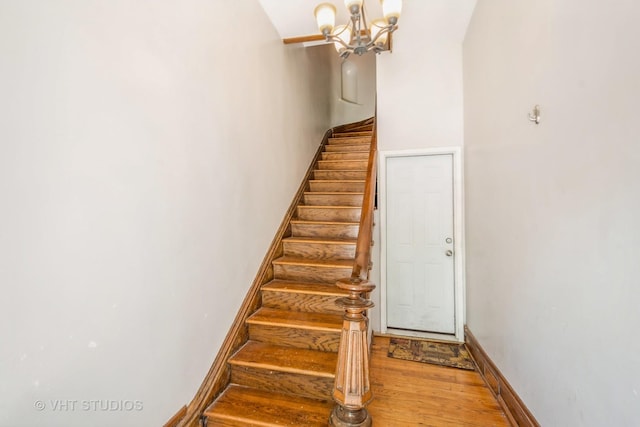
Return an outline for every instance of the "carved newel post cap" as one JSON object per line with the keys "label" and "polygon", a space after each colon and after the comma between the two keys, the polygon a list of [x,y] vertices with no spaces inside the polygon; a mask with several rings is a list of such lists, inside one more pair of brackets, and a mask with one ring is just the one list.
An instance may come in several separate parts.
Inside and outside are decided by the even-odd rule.
{"label": "carved newel post cap", "polygon": [[375,289],[375,285],[371,282],[357,278],[344,278],[346,279],[341,279],[336,282],[337,287],[349,291],[349,296],[337,300],[336,304],[347,311],[347,316],[357,315],[374,306],[373,302],[362,297],[362,293],[368,293]]}
{"label": "carved newel post cap", "polygon": [[372,282],[358,278],[345,278],[337,281],[336,285],[341,289],[347,290],[353,293],[363,293],[370,292],[374,290],[376,286]]}

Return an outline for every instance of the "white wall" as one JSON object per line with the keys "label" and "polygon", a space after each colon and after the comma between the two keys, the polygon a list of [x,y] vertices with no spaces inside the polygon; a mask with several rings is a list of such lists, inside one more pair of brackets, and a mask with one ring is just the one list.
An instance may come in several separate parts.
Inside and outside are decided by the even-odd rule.
{"label": "white wall", "polygon": [[[0,285],[0,426],[159,426],[192,397],[209,368],[329,121],[329,62],[326,48],[284,47],[257,1],[167,1],[27,0],[0,4]],[[117,401],[102,407],[88,401]],[[40,412],[35,406],[39,399],[47,407]],[[134,400],[142,410],[130,410]]]}
{"label": "white wall", "polygon": [[[637,118],[640,93],[640,46],[640,3],[631,1],[606,2],[562,1],[514,2],[510,0],[480,0],[466,38],[464,49],[468,325],[543,426],[640,426],[640,341],[636,338],[640,321],[639,257],[640,249],[640,122]],[[528,122],[527,113],[536,103],[542,105],[542,123],[537,126]]]}
{"label": "white wall", "polygon": [[393,150],[445,146],[462,146],[463,140],[462,42],[468,22],[476,0],[406,0],[398,29],[394,34],[393,53],[385,52],[378,56],[377,63],[378,114],[379,120],[378,138],[380,150]]}
{"label": "white wall", "polygon": [[355,55],[350,55],[347,60],[357,67],[357,103],[353,103],[347,102],[342,99],[342,67],[343,59],[338,55],[333,46],[327,46],[332,51],[331,60],[331,100],[330,104],[331,112],[331,120],[332,126],[340,125],[355,122],[375,116],[376,78],[376,57],[372,54],[366,54],[362,56]]}

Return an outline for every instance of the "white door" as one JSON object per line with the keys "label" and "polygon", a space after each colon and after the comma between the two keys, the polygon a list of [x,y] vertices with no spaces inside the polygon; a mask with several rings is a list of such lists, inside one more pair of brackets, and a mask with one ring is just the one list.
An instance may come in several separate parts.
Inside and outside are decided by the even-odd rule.
{"label": "white door", "polygon": [[453,156],[449,154],[400,157],[387,157],[386,162],[386,194],[387,278],[387,324],[388,328],[450,334],[455,333],[455,320],[453,200]]}

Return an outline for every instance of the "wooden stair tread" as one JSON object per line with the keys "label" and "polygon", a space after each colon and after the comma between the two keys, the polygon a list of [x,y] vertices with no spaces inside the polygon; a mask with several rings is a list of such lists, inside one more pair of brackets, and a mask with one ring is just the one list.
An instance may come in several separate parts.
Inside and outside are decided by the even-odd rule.
{"label": "wooden stair tread", "polygon": [[262,287],[262,291],[272,292],[270,291],[281,292],[285,292],[305,294],[316,295],[333,296],[338,297],[347,296],[350,292],[339,288],[335,285],[323,283],[309,282],[293,281],[277,280],[277,279],[268,283]]}
{"label": "wooden stair tread", "polygon": [[308,192],[305,192],[304,195],[350,195],[363,196],[364,192],[342,192],[334,191],[330,192],[326,191],[312,191]]}
{"label": "wooden stair tread", "polygon": [[214,420],[231,421],[230,425],[236,425],[268,427],[293,426],[325,427],[334,404],[332,401],[315,399],[233,385],[231,385],[205,410],[204,415]]}
{"label": "wooden stair tread", "polygon": [[366,162],[366,159],[332,159],[330,160],[318,160],[319,163],[351,163],[362,162]]}
{"label": "wooden stair tread", "polygon": [[[310,183],[361,183],[366,183],[366,180],[353,180],[345,179],[339,180],[341,179],[335,180],[337,179],[319,180],[315,179],[313,180],[309,180]],[[358,193],[361,194],[363,193]]]}
{"label": "wooden stair tread", "polygon": [[298,205],[297,208],[301,208],[306,209],[304,208],[313,209],[359,209],[362,207],[358,206],[348,206],[328,205]]}
{"label": "wooden stair tread", "polygon": [[[359,225],[359,222],[349,221],[328,221],[314,220],[310,220],[292,219],[290,223],[301,224],[326,225]],[[297,206],[300,207],[302,206]]]}
{"label": "wooden stair tread", "polygon": [[[359,151],[323,151],[323,154],[332,154],[330,155],[337,154],[350,154],[348,155],[357,154],[369,154],[369,150],[361,150]],[[342,144],[340,144],[340,148],[342,148]],[[360,147],[359,145],[355,145],[356,147]],[[335,160],[341,160],[339,159],[332,159]],[[329,160],[333,160],[331,159],[326,159]]]}
{"label": "wooden stair tread", "polygon": [[334,153],[355,152],[366,151],[370,149],[370,143],[360,143],[358,144],[334,144],[325,146],[323,153]]}
{"label": "wooden stair tread", "polygon": [[325,151],[326,153],[326,148],[332,145],[331,149],[338,149],[338,148],[350,146],[364,148],[360,151],[368,151],[363,149],[367,146],[370,146],[371,141],[361,141],[365,138],[361,137],[356,137],[354,138],[331,138],[335,141],[338,140],[343,141],[342,143],[327,145],[325,145]]}
{"label": "wooden stair tread", "polygon": [[373,137],[368,135],[364,135],[362,136],[334,136],[329,138],[329,141],[341,141],[357,143],[360,141],[367,140],[369,140]]}
{"label": "wooden stair tread", "polygon": [[230,358],[229,363],[233,365],[249,367],[269,370],[330,378],[334,378],[335,374],[337,359],[336,353],[299,348],[281,346],[253,341],[248,341],[235,355]]}
{"label": "wooden stair tread", "polygon": [[299,257],[283,256],[272,261],[274,264],[285,265],[294,265],[311,266],[333,268],[349,268],[353,267],[353,259],[336,260],[316,259],[311,259]]}
{"label": "wooden stair tread", "polygon": [[[355,171],[362,172],[366,172],[366,168],[365,170],[342,169],[333,169],[329,171],[332,172],[357,172]],[[352,162],[355,160],[342,160],[336,161],[330,160],[332,161],[326,160],[320,160],[323,162]],[[322,169],[320,170],[316,169],[315,172],[319,171],[322,172],[326,172],[329,170]],[[323,181],[325,180],[320,180]]]}
{"label": "wooden stair tread", "polygon": [[315,180],[320,180],[353,179],[365,179],[367,171],[363,170],[329,169],[315,169],[313,172],[313,176]]}
{"label": "wooden stair tread", "polygon": [[283,242],[305,243],[316,244],[353,244],[357,243],[357,239],[342,239],[336,238],[314,237],[290,237],[283,239]]}
{"label": "wooden stair tread", "polygon": [[325,145],[325,149],[324,152],[327,152],[326,148],[328,147],[332,150],[338,151],[344,147],[358,147],[362,149],[358,151],[367,152],[366,148],[371,146],[371,141],[363,141],[364,138],[360,137],[355,138],[331,138],[335,141],[342,141],[336,144]]}
{"label": "wooden stair tread", "polygon": [[326,151],[322,153],[321,160],[325,161],[330,160],[368,160],[369,156],[369,151]]}
{"label": "wooden stair tread", "polygon": [[324,148],[324,152],[327,152],[327,148],[334,150],[338,150],[344,147],[359,147],[362,149],[359,151],[367,151],[365,148],[371,145],[371,141],[362,141],[363,137],[351,138],[353,139],[345,138],[332,138],[335,140],[345,141],[337,144],[327,144]]}
{"label": "wooden stair tread", "polygon": [[357,197],[358,196],[362,197],[365,194],[361,192],[345,191],[306,191],[308,192],[304,192],[304,196],[353,196]]}
{"label": "wooden stair tread", "polygon": [[347,131],[343,132],[337,132],[333,133],[332,137],[351,137],[372,136],[374,132],[370,131],[354,131],[352,132]]}
{"label": "wooden stair tread", "polygon": [[364,194],[353,189],[338,188],[326,189],[316,189],[303,193],[303,198],[302,203],[307,206],[345,206],[362,208]]}
{"label": "wooden stair tread", "polygon": [[341,330],[342,326],[342,316],[336,314],[316,313],[289,311],[275,309],[262,307],[247,319],[247,323],[253,324],[290,327],[304,329],[318,330],[336,332]]}

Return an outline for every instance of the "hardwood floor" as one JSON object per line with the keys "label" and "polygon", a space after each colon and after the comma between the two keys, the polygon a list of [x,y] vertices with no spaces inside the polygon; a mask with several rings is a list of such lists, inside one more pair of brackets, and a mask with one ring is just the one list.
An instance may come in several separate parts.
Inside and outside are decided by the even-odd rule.
{"label": "hardwood floor", "polygon": [[373,420],[373,425],[377,427],[439,426],[476,426],[480,427],[499,426],[510,426],[508,420],[478,372],[388,358],[389,337],[383,336],[374,337],[371,364],[371,379],[374,399],[368,408]]}

